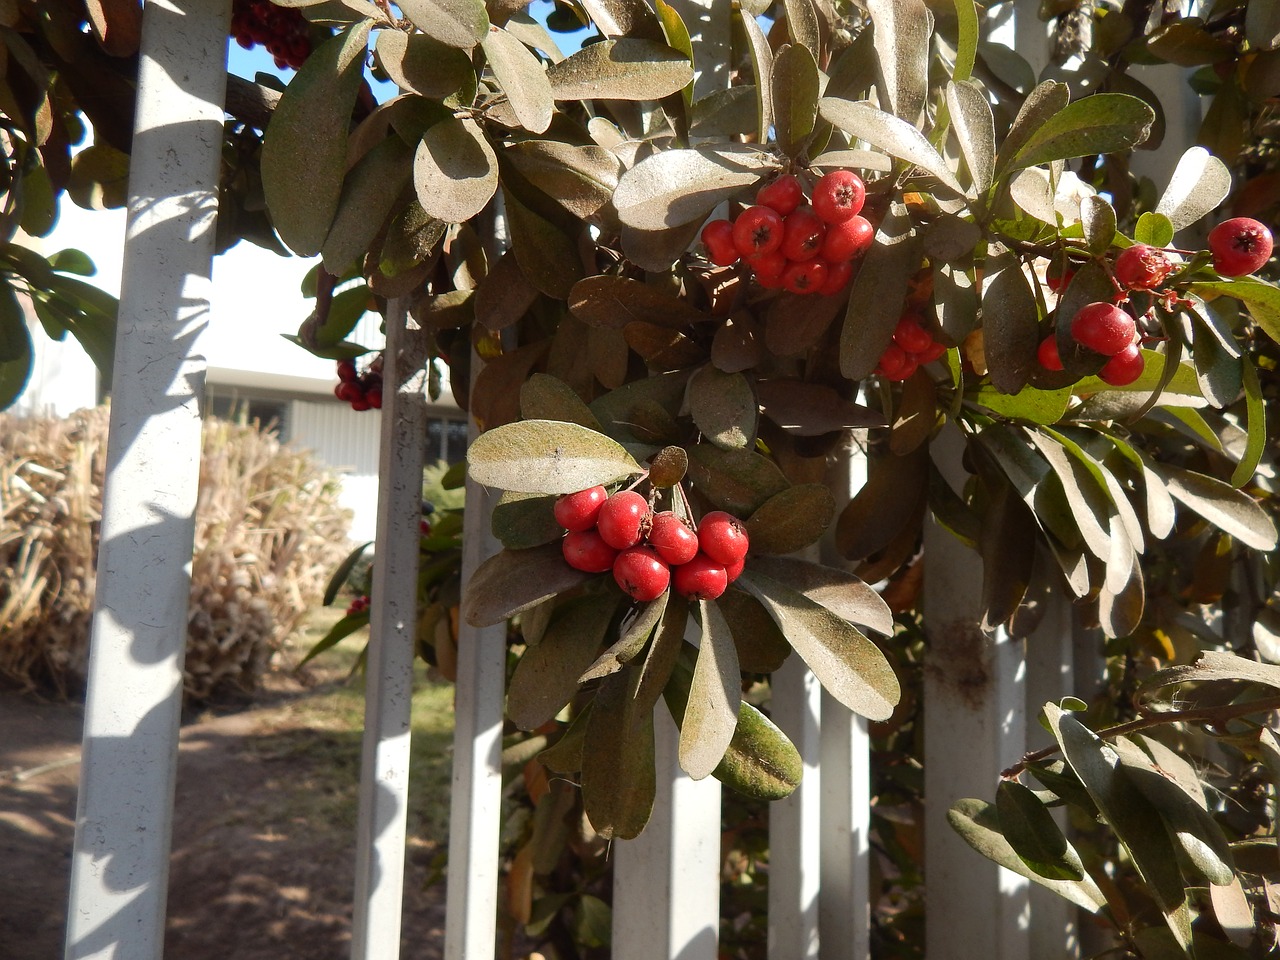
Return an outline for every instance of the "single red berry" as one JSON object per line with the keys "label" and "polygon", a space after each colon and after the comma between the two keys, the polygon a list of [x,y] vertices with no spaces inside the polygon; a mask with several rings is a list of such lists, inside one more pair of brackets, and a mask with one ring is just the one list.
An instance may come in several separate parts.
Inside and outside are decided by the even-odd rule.
{"label": "single red berry", "polygon": [[1162,250],[1143,244],[1136,244],[1121,252],[1116,260],[1114,270],[1116,281],[1127,289],[1139,290],[1149,290],[1158,287],[1174,269],[1174,264]]}
{"label": "single red berry", "polygon": [[673,576],[675,590],[682,596],[691,600],[714,600],[723,594],[729,583],[726,567],[703,553],[699,553],[686,564],[675,567]]}
{"label": "single red berry", "polygon": [[1060,263],[1051,265],[1046,276],[1046,284],[1053,293],[1061,293],[1070,283],[1075,274],[1075,270],[1071,266],[1063,267]]}
{"label": "single red berry", "polygon": [[733,224],[733,237],[735,246],[740,254],[745,257],[753,257],[778,249],[781,245],[784,233],[783,216],[771,207],[756,205],[746,209]]}
{"label": "single red berry", "polygon": [[783,272],[783,284],[786,289],[794,293],[801,294],[817,293],[824,286],[827,276],[827,268],[825,262],[820,260],[807,260],[809,261],[790,262]]}
{"label": "single red berry", "polygon": [[741,258],[734,244],[733,225],[728,220],[716,219],[707,223],[701,232],[701,239],[710,260],[716,265],[727,266],[734,264]]}
{"label": "single red berry", "polygon": [[355,382],[358,378],[358,372],[355,364],[351,359],[346,359],[337,362],[337,374],[340,380],[344,382]]}
{"label": "single red berry", "polygon": [[334,387],[334,394],[338,399],[348,403],[352,402],[358,398],[363,398],[363,392],[356,382],[343,380]]}
{"label": "single red berry", "polygon": [[1112,386],[1123,386],[1135,382],[1144,371],[1145,361],[1140,348],[1135,343],[1130,345],[1112,356],[1098,373],[1098,377]]}
{"label": "single red berry", "polygon": [[935,342],[931,342],[929,347],[922,351],[915,354],[914,357],[918,364],[923,364],[931,362],[938,359],[946,353],[948,348],[945,344]]}
{"label": "single red berry", "polygon": [[619,551],[605,543],[596,529],[589,529],[582,531],[570,531],[562,540],[562,555],[571,568],[590,573],[602,573],[611,571]]}
{"label": "single red berry", "polygon": [[1112,356],[1131,344],[1136,330],[1136,323],[1129,314],[1110,303],[1099,301],[1087,305],[1080,310],[1071,321],[1071,335],[1081,345],[1103,355]]}
{"label": "single red berry", "polygon": [[614,579],[622,590],[637,601],[647,602],[657,598],[667,589],[670,581],[670,568],[651,547],[639,546],[621,551],[613,565]]}
{"label": "single red berry", "polygon": [[914,373],[918,365],[913,356],[895,343],[891,343],[885,350],[881,357],[877,368],[883,375],[892,380],[905,380]]}
{"label": "single red berry", "polygon": [[350,401],[350,405],[352,409],[358,412],[362,412],[371,409],[371,404],[364,398],[363,394],[358,398]]}
{"label": "single red berry", "polygon": [[1252,274],[1262,267],[1271,256],[1273,245],[1272,234],[1266,226],[1254,219],[1241,217],[1227,220],[1213,228],[1207,236],[1215,270],[1223,276],[1235,277]]}
{"label": "single red berry", "polygon": [[837,170],[824,175],[814,187],[812,201],[815,212],[827,223],[838,223],[849,219],[861,212],[865,199],[865,186],[860,177],[848,170]]}
{"label": "single red berry", "polygon": [[601,508],[608,498],[608,494],[604,486],[599,485],[559,497],[553,506],[553,514],[557,524],[569,531],[585,531],[595,527]]}
{"label": "single red berry", "polygon": [[1060,371],[1064,369],[1059,353],[1056,334],[1051,334],[1040,343],[1037,352],[1037,358],[1042,368],[1052,371]]}
{"label": "single red berry", "polygon": [[933,344],[932,336],[923,328],[918,317],[908,314],[901,317],[893,334],[893,340],[905,351],[910,354],[920,354],[930,349]]}
{"label": "single red berry", "polygon": [[698,537],[701,550],[712,559],[726,566],[745,558],[749,548],[749,538],[744,524],[739,519],[724,511],[712,511],[703,517],[698,528]]}
{"label": "single red berry", "polygon": [[381,409],[383,401],[382,386],[380,382],[364,389],[363,396],[366,403],[373,409]]}
{"label": "single red berry", "polygon": [[648,538],[648,542],[657,552],[663,561],[674,567],[690,562],[698,552],[698,537],[689,524],[671,511],[654,513]]}
{"label": "single red berry", "polygon": [[771,207],[784,217],[792,213],[804,200],[803,188],[795,175],[785,174],[760,189],[757,194],[757,204]]}
{"label": "single red berry", "polygon": [[800,208],[786,217],[784,223],[784,236],[780,251],[791,261],[806,261],[818,256],[826,233],[826,224],[809,208]]}
{"label": "single red berry", "polygon": [[596,526],[601,536],[607,544],[619,550],[624,550],[639,543],[643,536],[652,515],[647,500],[635,491],[621,491],[608,498],[597,513]]}
{"label": "single red berry", "polygon": [[788,262],[780,250],[775,250],[751,258],[747,261],[758,278],[775,278],[780,280]]}
{"label": "single red berry", "polygon": [[420,536],[427,537],[425,536],[430,536],[432,528],[430,522],[424,518],[419,521],[419,528]]}
{"label": "single red berry", "polygon": [[741,574],[745,566],[745,557],[734,563],[725,566],[727,583],[731,584],[736,581]]}
{"label": "single red berry", "polygon": [[862,256],[872,245],[875,232],[869,221],[859,215],[855,215],[847,220],[829,225],[824,239],[821,254],[824,259],[833,262],[852,260]]}
{"label": "single red berry", "polygon": [[837,294],[843,290],[850,280],[853,270],[852,264],[848,260],[839,262],[827,262],[827,278],[818,292],[822,296],[830,296]]}

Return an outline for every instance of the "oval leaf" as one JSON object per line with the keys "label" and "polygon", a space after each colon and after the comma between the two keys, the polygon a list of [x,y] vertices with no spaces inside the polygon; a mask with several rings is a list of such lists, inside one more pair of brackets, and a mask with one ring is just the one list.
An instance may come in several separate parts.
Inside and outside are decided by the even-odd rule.
{"label": "oval leaf", "polygon": [[1225,200],[1231,190],[1231,173],[1225,164],[1203,147],[1193,146],[1182,155],[1167,188],[1154,211],[1167,217],[1176,231],[1188,226],[1215,209]]}
{"label": "oval leaf", "polygon": [[574,599],[562,605],[556,612],[541,641],[525,650],[511,678],[507,696],[507,715],[521,730],[533,730],[552,719],[577,690],[579,677],[593,662],[615,611],[617,596],[595,594]]}
{"label": "oval leaf", "polygon": [[878,109],[867,101],[853,102],[827,96],[819,101],[819,115],[852,137],[863,140],[930,173],[955,193],[964,196],[965,192],[941,155],[914,125]]}
{"label": "oval leaf", "polygon": [[1011,162],[1009,169],[1014,170],[1087,155],[1113,153],[1133,147],[1145,140],[1155,117],[1154,111],[1139,99],[1125,94],[1103,93],[1076,100],[1052,115],[1033,132]]}
{"label": "oval leaf", "polygon": [[491,26],[482,43],[486,57],[502,90],[507,96],[511,106],[523,127],[533,133],[543,133],[548,127],[555,109],[550,82],[540,60],[520,41],[504,30]]}
{"label": "oval leaf", "polygon": [[750,145],[723,144],[688,150],[667,150],[646,158],[622,176],[612,200],[623,223],[641,230],[656,231],[685,224],[702,218],[718,204],[754,185],[767,173],[779,167],[777,159]]}
{"label": "oval leaf", "polygon": [[576,492],[598,484],[608,484],[641,472],[641,468],[620,444],[601,434],[577,424],[542,420],[533,420],[507,424],[486,432],[476,439],[468,450],[468,472],[476,482],[506,490],[531,493],[560,494]]}
{"label": "oval leaf", "polygon": [[591,576],[568,566],[564,561],[559,543],[555,543],[526,550],[504,550],[484,561],[470,577],[464,591],[462,610],[465,621],[473,626],[486,626],[498,623],[555,595],[579,585]]}
{"label": "oval leaf", "polygon": [[742,449],[754,446],[758,415],[758,403],[747,378],[740,373],[725,374],[708,363],[690,381],[688,401],[692,418],[706,440],[723,449]]}
{"label": "oval leaf", "polygon": [[835,505],[830,493],[823,484],[800,484],[788,488],[767,501],[751,515],[746,524],[752,551],[767,554],[785,554],[797,551],[816,542],[825,532],[834,517]]}
{"label": "oval leaf", "polygon": [[750,562],[753,569],[795,590],[844,619],[870,628],[890,637],[894,631],[893,613],[878,592],[854,575],[838,569],[790,557],[753,557]]}
{"label": "oval leaf", "polygon": [[582,746],[582,790],[585,813],[596,831],[605,839],[630,839],[639,835],[649,819],[656,794],[656,779],[653,710],[638,703],[634,693],[640,670],[630,669],[607,678],[601,685],[593,702]]}
{"label": "oval leaf", "polygon": [[1083,880],[1084,873],[1077,857],[1069,857],[1067,852],[1074,853],[1057,823],[1033,791],[1015,781],[1002,781],[997,788],[996,806],[1002,833],[1022,861],[1038,874],[1052,880]]}
{"label": "oval leaf", "polygon": [[716,604],[699,600],[698,607],[702,629],[698,655],[680,733],[678,761],[693,780],[703,779],[721,763],[736,728],[741,684],[737,653],[729,627]]}
{"label": "oval leaf", "polygon": [[663,43],[645,39],[619,38],[589,44],[576,53],[548,68],[547,73],[555,100],[572,101],[598,99],[634,100],[657,100],[681,90],[693,80],[693,66],[685,55]]}
{"label": "oval leaf", "polygon": [[446,45],[466,50],[470,50],[485,37],[490,25],[485,5],[481,0],[397,0],[397,4],[405,16],[423,33]]}
{"label": "oval leaf", "polygon": [[791,157],[796,157],[814,128],[819,94],[819,77],[817,64],[808,48],[798,43],[785,46],[778,54],[773,63],[772,84],[776,141],[784,153]]}
{"label": "oval leaf", "polygon": [[498,180],[497,158],[477,122],[469,119],[450,118],[434,125],[424,134],[415,154],[413,173],[414,184],[419,203],[427,214],[444,222],[461,223],[476,215],[485,207],[496,191]]}

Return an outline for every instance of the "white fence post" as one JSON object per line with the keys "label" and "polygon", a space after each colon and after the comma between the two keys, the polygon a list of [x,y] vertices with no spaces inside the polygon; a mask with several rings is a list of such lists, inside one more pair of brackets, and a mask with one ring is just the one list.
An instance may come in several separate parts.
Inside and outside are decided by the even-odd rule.
{"label": "white fence post", "polygon": [[[987,636],[981,629],[982,563],[972,550],[930,517],[925,522],[924,620],[927,643],[924,677],[925,861],[927,900],[926,954],[930,960],[1028,960],[1028,881],[977,855],[946,822],[947,809],[958,798],[992,796],[1002,768],[1020,757],[1025,748],[1025,648],[1002,628]],[[956,488],[966,477],[960,463],[963,439],[957,428],[948,424],[933,442],[932,450],[942,475]]]}
{"label": "white fence post", "polygon": [[381,426],[376,555],[373,571],[371,626],[366,670],[365,713],[357,835],[352,960],[394,960],[399,957],[411,738],[412,687],[417,623],[417,584],[426,421],[423,373],[409,370],[402,358],[407,352],[409,332],[404,300],[389,301]]}
{"label": "white fence post", "polygon": [[110,429],[66,943],[66,957],[148,960],[162,954],[190,579],[201,444],[200,410],[206,365],[198,344],[207,322],[223,124],[229,0],[149,0],[144,13]]}

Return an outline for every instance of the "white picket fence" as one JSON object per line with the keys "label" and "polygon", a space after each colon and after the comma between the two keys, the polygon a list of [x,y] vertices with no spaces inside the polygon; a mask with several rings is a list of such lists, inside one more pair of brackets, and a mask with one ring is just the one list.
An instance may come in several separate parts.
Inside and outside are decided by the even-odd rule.
{"label": "white picket fence", "polygon": [[[145,10],[111,430],[65,954],[68,959],[156,960],[162,955],[187,603],[200,444],[201,334],[206,322],[222,120],[229,0],[148,0]],[[945,810],[956,797],[993,795],[999,772],[1042,736],[1034,720],[1039,704],[1095,682],[1073,673],[1072,662],[1097,663],[1091,639],[1073,633],[1069,608],[1053,609],[1028,644],[977,632],[980,563],[947,532],[930,525],[924,605],[930,643],[925,686],[927,953],[931,960],[1059,960],[1079,955],[1073,909],[971,852],[945,823]],[[422,384],[414,379],[384,405],[378,547],[358,828],[352,957],[356,960],[399,958],[409,754],[409,722],[424,399]],[[793,796],[770,807],[769,952],[773,960],[863,960],[869,955],[869,759],[866,726],[823,692],[795,657],[774,678],[773,716],[803,754],[805,779]],[[720,876],[720,785],[713,779],[693,783],[677,768],[675,724],[658,708],[659,789],[653,819],[640,839],[615,843],[613,956],[619,960],[715,960]],[[459,648],[445,955],[448,960],[486,960],[494,955],[499,871],[500,758],[505,662],[504,628],[464,629]],[[1172,148],[1147,160],[1162,179],[1200,116],[1180,77],[1163,84]],[[1036,17],[1037,0],[1016,0],[998,38],[1044,67],[1044,26]],[[488,492],[468,485],[464,577],[495,548],[487,529]],[[676,2],[702,50],[727,47],[728,34],[713,34],[712,0]],[[972,671],[976,654],[992,678],[983,697],[964,697],[953,678]],[[389,358],[404,334],[405,312],[395,307],[388,318]],[[936,443],[939,463],[953,462],[956,439],[945,432]],[[849,460],[849,493],[858,489],[864,464]],[[728,81],[717,76],[699,78],[705,91]]]}

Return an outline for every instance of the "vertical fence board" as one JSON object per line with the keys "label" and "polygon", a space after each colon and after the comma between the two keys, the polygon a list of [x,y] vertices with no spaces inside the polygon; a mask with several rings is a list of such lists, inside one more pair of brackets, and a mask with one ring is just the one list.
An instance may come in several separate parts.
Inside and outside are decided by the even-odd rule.
{"label": "vertical fence board", "polygon": [[[925,526],[924,618],[927,644],[924,675],[925,823],[925,873],[929,893],[925,951],[930,960],[1026,960],[1028,954],[1027,881],[979,856],[950,828],[945,815],[950,804],[961,797],[990,797],[994,792],[1001,769],[1021,756],[1025,742],[1022,704],[1025,655],[1021,644],[1010,640],[1002,628],[990,637],[979,630],[983,565],[974,551],[929,517]],[[948,425],[933,442],[933,454],[946,480],[958,487],[965,475],[959,463],[964,441],[956,428]]]}
{"label": "vertical fence board", "polygon": [[793,653],[772,677],[771,719],[793,741],[803,760],[803,781],[789,797],[771,803],[769,810],[768,957],[772,960],[804,960],[818,957],[818,900],[820,875],[821,825],[820,733],[821,687],[801,658]]}
{"label": "vertical fence board", "polygon": [[425,401],[422,376],[400,361],[408,339],[406,310],[403,300],[392,300],[387,313],[386,377],[382,410],[378,500],[377,551],[373,571],[371,625],[366,674],[364,731],[358,813],[352,960],[392,960],[399,956],[410,757],[412,688],[417,618],[417,587],[425,430]]}
{"label": "vertical fence board", "polygon": [[662,702],[655,711],[655,754],[657,793],[651,819],[639,838],[614,843],[613,960],[715,960],[718,939],[720,869],[721,783],[713,777],[695,783],[678,766],[679,730]]}
{"label": "vertical fence board", "polygon": [[206,365],[198,344],[207,323],[223,124],[224,68],[230,3],[225,0],[150,0],[144,16],[112,404],[66,944],[66,957],[160,958],[162,952],[188,602],[201,443],[200,410]]}

